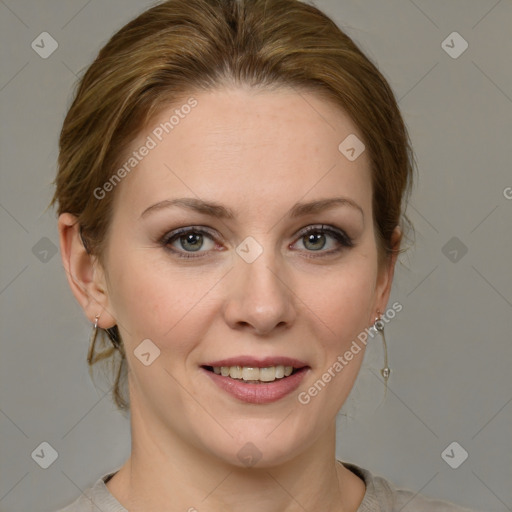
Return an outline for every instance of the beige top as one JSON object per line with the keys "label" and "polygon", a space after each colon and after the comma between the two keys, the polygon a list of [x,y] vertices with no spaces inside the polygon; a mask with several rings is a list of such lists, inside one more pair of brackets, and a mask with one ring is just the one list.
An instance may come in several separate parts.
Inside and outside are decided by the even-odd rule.
{"label": "beige top", "polygon": [[[381,477],[374,475],[369,471],[354,464],[340,461],[344,466],[365,481],[366,489],[363,499],[356,512],[478,512],[454,504],[450,502],[435,500],[427,498],[410,490],[398,489],[388,481]],[[57,512],[99,512],[128,512],[110,492],[105,484],[117,472],[112,472],[98,479],[94,485],[88,489],[73,503]]]}

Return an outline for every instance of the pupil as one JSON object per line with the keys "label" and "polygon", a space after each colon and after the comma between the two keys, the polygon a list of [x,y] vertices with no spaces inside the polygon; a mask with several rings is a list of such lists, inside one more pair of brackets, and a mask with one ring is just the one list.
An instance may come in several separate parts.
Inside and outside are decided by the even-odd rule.
{"label": "pupil", "polygon": [[195,245],[196,247],[188,247],[194,250],[192,251],[197,250],[201,247],[202,243],[202,235],[196,234],[188,234],[181,238],[183,239],[184,237],[185,241],[185,245],[184,247],[185,249],[187,244],[191,244],[193,246]]}
{"label": "pupil", "polygon": [[318,233],[320,234],[312,234],[306,235],[306,241],[305,246],[308,247],[308,244],[311,243],[315,244],[315,242],[322,241],[323,243],[319,247],[318,244],[315,248],[314,244],[312,248],[314,250],[322,249],[324,247],[325,243],[325,236],[326,235]]}

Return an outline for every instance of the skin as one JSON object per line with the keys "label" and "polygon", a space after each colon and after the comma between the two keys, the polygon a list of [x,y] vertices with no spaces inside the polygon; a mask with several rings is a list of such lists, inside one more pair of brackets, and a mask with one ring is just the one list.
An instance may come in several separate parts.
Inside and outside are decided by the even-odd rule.
{"label": "skin", "polygon": [[[337,147],[350,134],[362,135],[347,114],[321,97],[284,88],[269,93],[240,87],[193,94],[199,103],[115,188],[115,204],[103,265],[83,251],[75,218],[67,213],[59,217],[61,252],[71,289],[92,323],[99,313],[99,327],[107,328],[117,324],[127,351],[131,408],[132,454],[106,487],[130,511],[198,510],[289,511],[303,510],[356,511],[364,496],[364,481],[335,461],[335,417],[350,392],[362,362],[364,349],[306,405],[299,404],[297,394],[309,388],[386,308],[393,278],[395,257],[379,270],[372,214],[370,167],[366,151],[351,163]],[[310,368],[299,389],[273,404],[257,405],[244,403],[219,389],[199,366],[212,361],[241,355],[293,357],[305,361]],[[160,201],[187,196],[220,203],[236,212],[234,219],[221,219],[175,206],[154,210],[141,217],[143,211]],[[209,227],[216,240],[204,236],[198,252],[177,237],[170,245],[178,252],[203,256],[189,261],[170,252],[158,241],[164,234],[188,225]],[[291,219],[287,215],[293,204],[334,197],[349,198],[363,210],[345,205]],[[330,234],[311,244],[300,232],[304,227],[324,224],[342,230],[354,241],[354,247],[344,247]],[[234,249],[249,235],[264,249],[253,263],[246,263]],[[148,337],[161,352],[150,366],[142,365],[133,352]],[[246,468],[236,455],[248,441],[256,446],[262,457],[254,467]],[[174,105],[140,133],[132,148],[140,148],[153,128],[173,114]],[[392,242],[398,247],[401,235],[397,226]],[[338,247],[340,252],[325,255]]]}

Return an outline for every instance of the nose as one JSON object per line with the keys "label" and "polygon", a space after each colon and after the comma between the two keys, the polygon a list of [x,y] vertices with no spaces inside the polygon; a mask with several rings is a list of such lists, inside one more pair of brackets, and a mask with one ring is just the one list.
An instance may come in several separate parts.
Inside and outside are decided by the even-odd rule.
{"label": "nose", "polygon": [[224,308],[225,321],[231,328],[236,330],[247,329],[258,335],[267,335],[276,329],[286,329],[291,327],[297,315],[295,305],[296,299],[284,268],[271,251],[264,250],[262,254],[252,263],[248,263],[236,255],[234,271],[229,273],[230,279],[226,284],[227,296]]}

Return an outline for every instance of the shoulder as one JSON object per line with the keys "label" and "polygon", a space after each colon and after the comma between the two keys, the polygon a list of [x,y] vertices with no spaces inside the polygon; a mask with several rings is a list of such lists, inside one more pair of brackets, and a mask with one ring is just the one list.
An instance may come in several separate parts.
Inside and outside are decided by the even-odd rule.
{"label": "shoulder", "polygon": [[363,500],[356,512],[472,512],[479,512],[479,511],[468,509],[451,502],[438,500],[429,498],[411,490],[398,488],[393,484],[384,478],[373,474],[368,470],[360,467],[354,464],[340,461],[345,467],[353,472],[365,482],[366,490]]}
{"label": "shoulder", "polygon": [[83,492],[75,501],[63,508],[54,512],[98,512],[99,509],[103,512],[127,512],[125,508],[112,496],[105,484],[116,472],[111,472],[101,477],[90,487]]}

